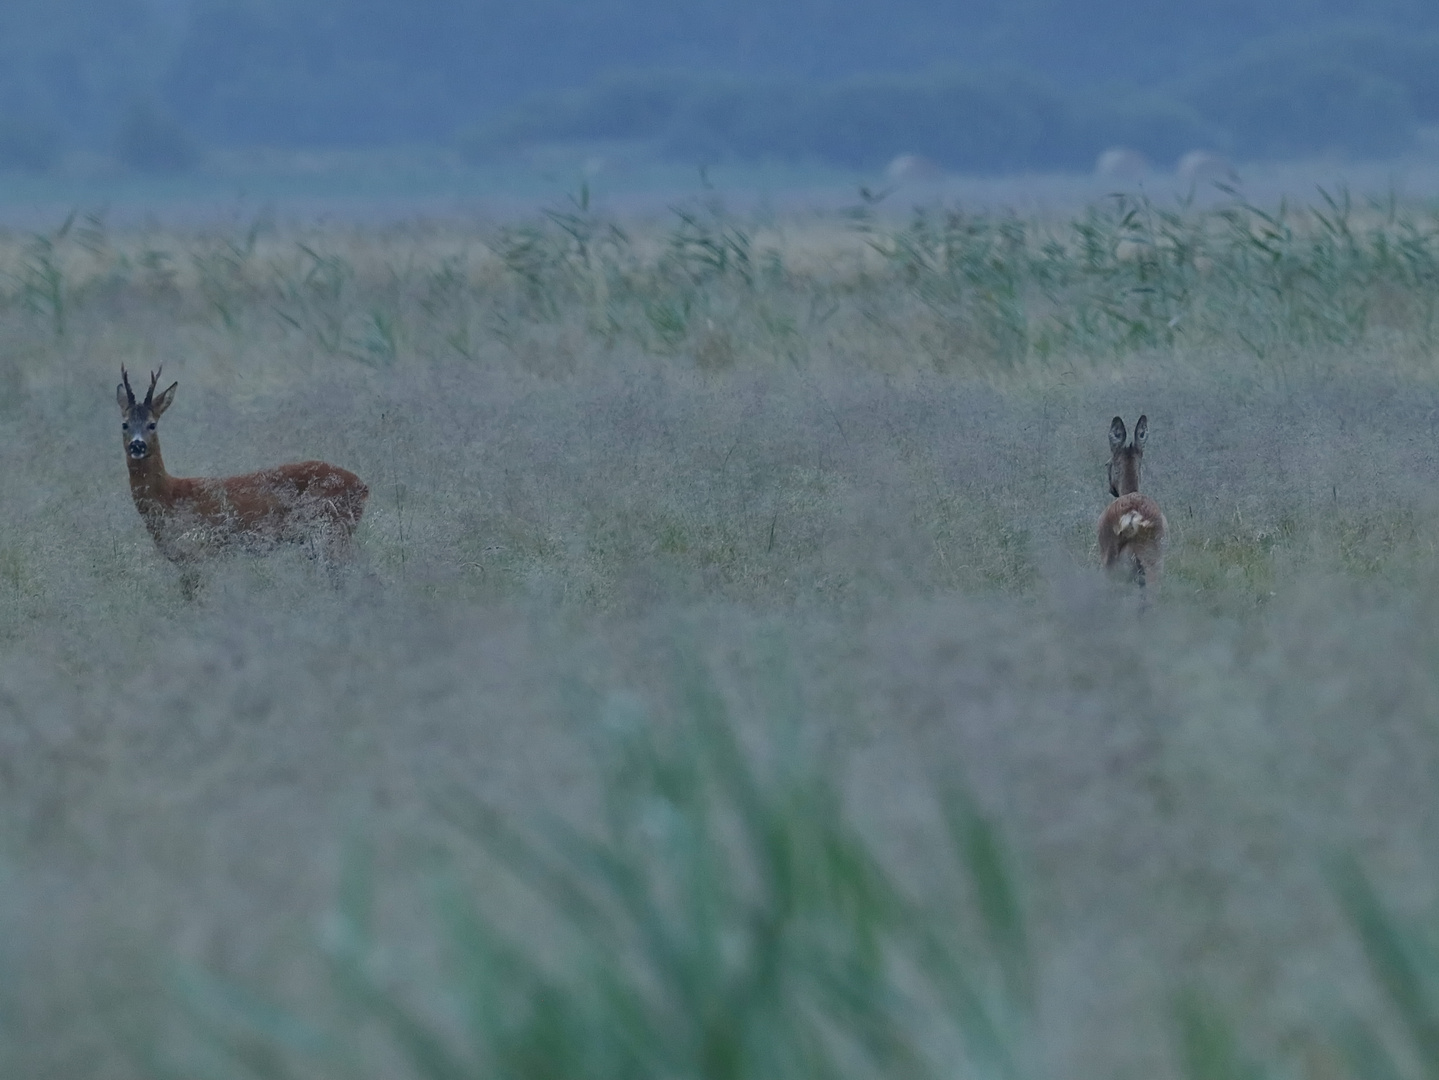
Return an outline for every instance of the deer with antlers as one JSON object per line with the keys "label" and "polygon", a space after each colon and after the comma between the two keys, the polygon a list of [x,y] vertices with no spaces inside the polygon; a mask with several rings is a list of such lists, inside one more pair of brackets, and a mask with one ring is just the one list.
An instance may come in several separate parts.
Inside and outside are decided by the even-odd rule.
{"label": "deer with antlers", "polygon": [[189,596],[198,583],[193,566],[202,559],[223,549],[268,550],[286,543],[301,543],[332,566],[350,556],[353,536],[368,498],[368,487],[352,472],[320,461],[306,461],[224,478],[177,478],[166,472],[157,433],[157,421],[173,402],[178,382],[156,395],[160,371],[152,372],[149,389],[142,402],[138,402],[122,365],[122,382],[116,387],[131,491],[138,512],[162,554],[187,572],[182,582]]}
{"label": "deer with antlers", "polygon": [[1157,594],[1161,577],[1167,524],[1161,509],[1153,499],[1139,493],[1140,470],[1147,433],[1147,416],[1141,415],[1136,424],[1132,444],[1128,444],[1127,431],[1122,418],[1116,416],[1111,423],[1109,434],[1111,458],[1108,468],[1108,481],[1113,500],[1101,515],[1098,525],[1098,542],[1102,564],[1107,569],[1122,571],[1146,590],[1146,595]]}

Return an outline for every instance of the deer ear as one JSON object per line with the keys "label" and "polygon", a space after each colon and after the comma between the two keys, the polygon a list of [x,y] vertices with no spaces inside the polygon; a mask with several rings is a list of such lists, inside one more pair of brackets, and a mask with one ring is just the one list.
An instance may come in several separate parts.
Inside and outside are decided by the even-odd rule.
{"label": "deer ear", "polygon": [[1117,451],[1124,447],[1127,439],[1127,431],[1122,418],[1115,416],[1111,423],[1109,431],[1109,443],[1112,453]]}
{"label": "deer ear", "polygon": [[128,412],[130,404],[128,395],[125,387],[123,383],[117,385],[117,402],[120,409],[124,412]]}
{"label": "deer ear", "polygon": [[1134,444],[1136,448],[1142,451],[1147,435],[1147,416],[1141,415],[1137,421],[1134,433]]}
{"label": "deer ear", "polygon": [[174,382],[161,394],[153,400],[151,410],[152,416],[157,419],[169,408],[173,401],[179,382]]}

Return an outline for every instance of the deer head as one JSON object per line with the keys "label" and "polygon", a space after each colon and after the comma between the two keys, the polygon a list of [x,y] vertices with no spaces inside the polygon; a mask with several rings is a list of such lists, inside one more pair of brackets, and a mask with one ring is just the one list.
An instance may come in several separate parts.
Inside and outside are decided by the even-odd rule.
{"label": "deer head", "polygon": [[1147,416],[1141,415],[1135,426],[1133,444],[1127,445],[1127,432],[1123,420],[1117,416],[1112,420],[1109,435],[1111,458],[1108,468],[1108,481],[1111,495],[1115,498],[1138,491],[1140,483],[1140,469],[1147,432]]}
{"label": "deer head", "polygon": [[156,430],[158,419],[173,401],[178,383],[173,383],[156,398],[155,394],[160,371],[151,372],[150,385],[143,402],[138,402],[128,380],[128,374],[122,364],[122,382],[117,387],[117,402],[122,414],[122,431],[127,455],[133,460],[143,460],[158,446]]}

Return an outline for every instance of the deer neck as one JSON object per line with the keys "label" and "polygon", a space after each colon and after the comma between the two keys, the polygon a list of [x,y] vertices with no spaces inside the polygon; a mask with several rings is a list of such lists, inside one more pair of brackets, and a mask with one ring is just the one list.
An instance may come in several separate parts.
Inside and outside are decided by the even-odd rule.
{"label": "deer neck", "polygon": [[152,437],[149,452],[145,458],[135,459],[126,453],[126,459],[132,495],[142,514],[162,507],[170,501],[172,481],[165,468],[158,440]]}
{"label": "deer neck", "polygon": [[1118,489],[1120,496],[1138,492],[1140,484],[1140,473],[1139,462],[1136,456],[1128,455],[1120,463]]}

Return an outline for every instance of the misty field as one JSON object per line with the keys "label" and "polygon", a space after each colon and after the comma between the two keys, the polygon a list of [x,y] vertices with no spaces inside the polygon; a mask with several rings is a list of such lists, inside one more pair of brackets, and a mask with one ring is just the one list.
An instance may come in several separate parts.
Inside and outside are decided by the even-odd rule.
{"label": "misty field", "polygon": [[[249,220],[205,229],[115,228],[82,213],[42,234],[0,234],[0,642],[0,1056],[6,1075],[40,1077],[1176,1077],[1432,1075],[1439,1063],[1433,912],[1439,884],[1439,212],[1321,191],[1311,207],[1180,207],[1115,198],[1069,220],[934,210],[736,217],[702,200],[650,221],[609,220],[583,196],[522,224],[306,225]],[[180,381],[161,430],[171,473],[216,476],[312,457],[355,470],[371,487],[355,563],[337,580],[297,551],[215,560],[192,602],[145,532],[128,493],[114,393],[121,365]],[[1144,481],[1171,526],[1163,592],[1150,607],[1094,569],[1110,417],[1150,417]]]}

